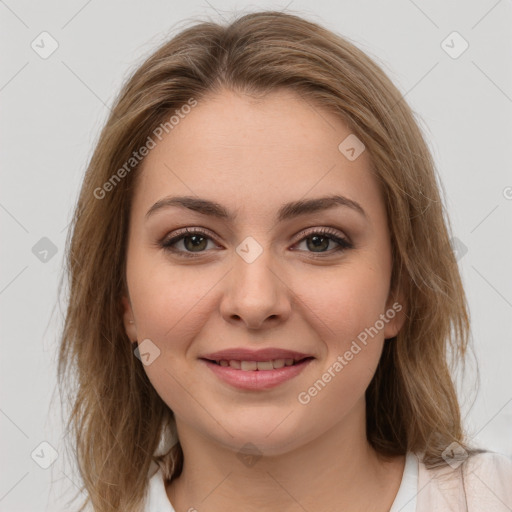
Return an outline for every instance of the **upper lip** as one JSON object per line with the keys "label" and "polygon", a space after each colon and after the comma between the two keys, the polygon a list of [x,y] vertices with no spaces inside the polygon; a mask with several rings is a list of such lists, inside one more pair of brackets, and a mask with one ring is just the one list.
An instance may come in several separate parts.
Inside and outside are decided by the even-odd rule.
{"label": "upper lip", "polygon": [[210,353],[203,356],[200,358],[216,361],[224,360],[253,361],[260,361],[258,362],[280,359],[292,359],[299,360],[313,356],[309,354],[289,350],[274,348],[270,348],[254,350],[243,348],[232,348]]}

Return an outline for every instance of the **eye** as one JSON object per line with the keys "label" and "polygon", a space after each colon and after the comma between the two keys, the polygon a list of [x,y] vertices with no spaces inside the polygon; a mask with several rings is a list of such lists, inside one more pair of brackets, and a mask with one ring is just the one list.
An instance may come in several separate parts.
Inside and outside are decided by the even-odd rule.
{"label": "eye", "polygon": [[[194,257],[194,253],[203,253],[211,239],[208,232],[199,228],[186,228],[179,231],[176,235],[169,239],[163,241],[160,245],[166,250],[177,254],[181,256],[190,257]],[[179,249],[176,246],[181,242],[183,242],[183,246],[185,250]]]}
{"label": "eye", "polygon": [[[200,228],[186,228],[176,233],[173,237],[163,240],[160,244],[161,248],[184,257],[195,257],[195,253],[197,254],[204,253],[208,247],[208,242],[213,242],[209,232]],[[318,254],[328,253],[330,255],[342,251],[353,248],[353,244],[338,234],[338,231],[327,228],[323,228],[300,233],[301,238],[297,244],[306,243],[306,251]],[[338,245],[335,247],[327,250],[331,244]],[[183,244],[183,248],[178,247],[179,242]]]}
{"label": "eye", "polygon": [[[300,235],[302,237],[299,244],[305,243],[307,250],[313,253],[320,254],[327,253],[331,254],[353,248],[353,244],[343,237],[335,230],[328,228],[320,228],[322,229],[313,230],[306,233],[302,232]],[[338,244],[333,249],[327,250],[331,243]]]}

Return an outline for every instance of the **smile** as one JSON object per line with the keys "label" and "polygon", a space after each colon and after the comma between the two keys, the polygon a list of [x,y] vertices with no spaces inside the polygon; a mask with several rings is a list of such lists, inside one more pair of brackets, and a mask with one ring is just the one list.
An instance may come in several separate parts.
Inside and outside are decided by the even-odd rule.
{"label": "smile", "polygon": [[292,358],[263,361],[223,360],[216,361],[207,359],[200,359],[207,367],[218,379],[232,387],[245,390],[257,391],[270,389],[282,384],[299,375],[311,362],[315,358],[311,357],[308,357],[298,360]]}
{"label": "smile", "polygon": [[211,361],[223,367],[230,367],[238,370],[247,371],[267,371],[295,365],[305,359],[311,359],[309,358],[303,358],[299,359],[289,358],[284,359],[275,359],[266,361],[240,360],[225,360]]}

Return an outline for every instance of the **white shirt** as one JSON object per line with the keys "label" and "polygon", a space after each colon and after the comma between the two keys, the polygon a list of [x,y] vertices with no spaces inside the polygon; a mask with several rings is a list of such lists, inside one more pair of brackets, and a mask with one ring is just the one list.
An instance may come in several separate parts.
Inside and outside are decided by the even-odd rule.
{"label": "white shirt", "polygon": [[[389,512],[463,512],[512,512],[512,459],[499,453],[489,452],[472,456],[456,469],[446,465],[429,471],[413,452],[407,452],[404,470],[399,489]],[[176,512],[167,497],[162,469],[155,464],[156,472],[150,477],[144,511],[149,512]],[[460,476],[464,467],[464,480]],[[464,487],[466,492],[464,497]]]}

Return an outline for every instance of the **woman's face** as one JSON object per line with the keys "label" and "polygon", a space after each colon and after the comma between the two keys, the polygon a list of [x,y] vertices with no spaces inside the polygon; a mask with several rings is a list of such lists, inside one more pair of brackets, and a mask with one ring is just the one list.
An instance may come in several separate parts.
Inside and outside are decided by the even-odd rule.
{"label": "woman's face", "polygon": [[[251,442],[263,453],[277,455],[314,440],[342,421],[364,430],[364,393],[374,375],[385,339],[396,335],[405,317],[397,298],[388,296],[392,266],[390,241],[385,208],[375,178],[370,174],[370,157],[340,119],[287,91],[274,92],[260,100],[226,91],[200,100],[146,156],[132,202],[127,259],[128,300],[124,299],[126,334],[138,340],[145,371],[157,392],[175,414],[180,436],[189,430],[236,451]],[[256,353],[263,349],[277,349],[274,353]],[[227,349],[234,352],[214,355]],[[338,196],[338,200],[318,200]],[[176,199],[187,195],[188,201]]]}

